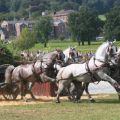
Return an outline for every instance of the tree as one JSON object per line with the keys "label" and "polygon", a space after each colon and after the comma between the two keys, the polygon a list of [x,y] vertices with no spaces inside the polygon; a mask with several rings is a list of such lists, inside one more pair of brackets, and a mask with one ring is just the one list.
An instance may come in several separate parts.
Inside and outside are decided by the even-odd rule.
{"label": "tree", "polygon": [[98,17],[97,13],[94,11],[84,6],[83,5],[80,9],[79,13],[74,13],[70,14],[70,15],[68,19],[68,25],[73,37],[78,41],[78,42],[80,46],[80,40],[82,43],[82,45],[84,45],[84,41],[88,41],[88,45],[92,44],[91,43],[91,40],[94,40],[101,30],[101,24],[102,26],[100,19]]}
{"label": "tree", "polygon": [[104,2],[101,0],[89,0],[87,4],[88,4],[89,7],[97,11],[98,12],[100,13],[98,14],[103,14],[104,10]]}
{"label": "tree", "polygon": [[105,31],[106,35],[105,33],[106,37],[105,35],[106,39],[110,39],[117,38],[115,39],[120,40],[120,7],[116,7],[112,9],[111,12],[106,15],[106,19],[105,28],[104,26]]}
{"label": "tree", "polygon": [[65,2],[65,3],[61,5],[62,9],[68,10],[73,9],[74,10],[78,10],[79,6],[80,5],[74,2]]}
{"label": "tree", "polygon": [[9,10],[6,4],[6,0],[0,0],[0,12],[8,12]]}
{"label": "tree", "polygon": [[19,10],[21,2],[21,0],[10,0],[11,2],[11,6],[10,10],[16,12]]}
{"label": "tree", "polygon": [[30,31],[28,28],[24,28],[21,33],[21,35],[20,35],[15,43],[16,47],[17,47],[22,50],[25,50],[30,48],[34,46],[36,42],[36,38],[35,33],[34,31]]}
{"label": "tree", "polygon": [[73,12],[75,13],[71,13],[68,17],[68,28],[69,30],[72,34],[72,39],[75,41],[77,38],[79,26],[77,23],[77,21],[79,18],[79,13],[77,12]]}
{"label": "tree", "polygon": [[0,39],[0,48],[3,48],[5,52],[6,53],[1,55],[0,53],[0,65],[5,64],[13,64],[14,61],[12,53],[9,51],[5,45],[5,43],[4,45]]}
{"label": "tree", "polygon": [[52,25],[52,19],[51,18],[46,16],[44,16],[40,17],[40,18],[36,24],[34,29],[35,29],[37,36],[38,41],[44,44],[44,47],[47,47],[48,39],[49,41],[49,36],[51,35],[52,29],[53,28]]}

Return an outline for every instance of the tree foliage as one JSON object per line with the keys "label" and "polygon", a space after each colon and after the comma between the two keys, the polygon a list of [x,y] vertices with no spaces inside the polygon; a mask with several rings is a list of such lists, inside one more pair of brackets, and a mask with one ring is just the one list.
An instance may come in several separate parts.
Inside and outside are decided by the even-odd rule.
{"label": "tree foliage", "polygon": [[49,37],[51,34],[53,26],[52,23],[52,19],[49,17],[43,16],[42,18],[41,16],[36,24],[34,29],[35,29],[37,36],[38,41],[42,43],[44,43],[44,47],[48,46],[47,45],[47,43],[49,39]]}
{"label": "tree foliage", "polygon": [[[8,16],[12,13],[10,12],[14,12],[15,15],[19,15],[25,18],[28,18],[29,16],[29,12],[30,12],[33,19],[41,15],[41,12],[46,11],[44,10],[54,11],[62,9],[69,9],[78,10],[78,7],[84,5],[90,7],[92,9],[96,10],[99,14],[103,14],[110,11],[110,9],[114,7],[114,6],[118,6],[119,2],[119,0],[0,0],[0,13],[9,13]],[[6,16],[7,18],[7,15]]]}
{"label": "tree foliage", "polygon": [[0,48],[3,48],[5,50],[5,54],[0,55],[0,65],[5,64],[13,64],[13,60],[14,61],[12,53],[9,51],[5,45],[5,44],[2,43],[2,41],[0,41]]}
{"label": "tree foliage", "polygon": [[34,32],[35,31],[31,31],[27,28],[24,28],[21,33],[21,34],[15,42],[15,46],[22,50],[25,50],[30,48],[34,46],[36,42],[36,36]]}
{"label": "tree foliage", "polygon": [[118,40],[120,40],[120,7],[115,7],[115,8],[111,10],[111,12],[106,15],[107,20],[106,21],[105,27],[105,31],[106,35],[105,33],[107,39],[111,39],[116,38]]}
{"label": "tree foliage", "polygon": [[79,13],[74,13],[70,14],[68,21],[69,28],[73,36],[78,42],[82,41],[83,46],[84,45],[84,41],[88,41],[89,46],[90,45],[90,41],[95,39],[96,36],[100,33],[102,24],[101,23],[100,19],[98,17],[97,13],[94,11],[93,11],[90,9],[84,6],[83,5],[80,9]]}

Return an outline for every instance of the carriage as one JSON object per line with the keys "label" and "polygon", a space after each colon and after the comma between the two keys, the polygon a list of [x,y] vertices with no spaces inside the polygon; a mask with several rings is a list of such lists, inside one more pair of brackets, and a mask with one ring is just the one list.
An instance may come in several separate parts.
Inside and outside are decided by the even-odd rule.
{"label": "carriage", "polygon": [[16,83],[11,83],[10,85],[6,84],[4,80],[5,80],[4,76],[6,68],[10,65],[8,64],[3,64],[1,65],[0,66],[0,93],[5,99],[6,100],[15,100],[17,97],[19,92],[19,88]]}

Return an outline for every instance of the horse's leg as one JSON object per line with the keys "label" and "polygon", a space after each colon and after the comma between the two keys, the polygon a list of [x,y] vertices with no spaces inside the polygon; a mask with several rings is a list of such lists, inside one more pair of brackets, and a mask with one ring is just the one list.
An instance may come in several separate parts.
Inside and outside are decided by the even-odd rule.
{"label": "horse's leg", "polygon": [[83,94],[84,89],[82,83],[83,82],[77,81],[76,86],[76,92],[77,90],[76,98],[77,102],[80,102],[81,97]]}
{"label": "horse's leg", "polygon": [[95,101],[90,94],[88,90],[89,83],[84,83],[83,85],[86,93],[88,97],[89,101],[90,99],[90,102],[94,103],[92,102],[96,102]]}
{"label": "horse's leg", "polygon": [[32,99],[35,100],[36,100],[35,96],[33,95],[32,88],[34,86],[34,82],[29,82],[28,85],[28,91],[31,96]]}
{"label": "horse's leg", "polygon": [[56,99],[56,103],[60,103],[60,94],[64,89],[64,79],[63,81],[59,81],[58,86],[57,94]]}
{"label": "horse's leg", "polygon": [[76,90],[75,85],[73,82],[71,82],[69,87],[68,88],[68,98],[70,101],[74,101],[75,103],[75,88]]}
{"label": "horse's leg", "polygon": [[82,83],[78,81],[73,81],[70,87],[70,94],[72,95],[72,99],[73,101],[78,103],[79,101],[80,103],[80,99],[82,95],[83,91],[82,87]]}
{"label": "horse's leg", "polygon": [[25,81],[21,81],[21,86],[20,84],[21,92],[21,100],[25,101],[26,102],[27,102],[27,98],[25,97],[27,90],[26,92],[27,85],[28,84],[23,82]]}
{"label": "horse's leg", "polygon": [[20,88],[21,100],[23,100],[24,96],[23,98],[24,94],[24,87],[22,81],[19,86]]}
{"label": "horse's leg", "polygon": [[120,86],[117,81],[116,81],[105,73],[100,71],[96,73],[98,74],[98,76],[103,80],[108,81],[116,90],[119,95],[120,93]]}
{"label": "horse's leg", "polygon": [[114,86],[109,82],[114,88],[116,91],[118,95],[118,99],[120,102],[120,94]]}

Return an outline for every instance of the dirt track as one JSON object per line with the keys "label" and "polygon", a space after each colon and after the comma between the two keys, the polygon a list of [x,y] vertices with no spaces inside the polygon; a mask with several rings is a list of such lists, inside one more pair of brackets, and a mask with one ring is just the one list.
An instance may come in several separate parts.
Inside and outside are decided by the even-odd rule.
{"label": "dirt track", "polygon": [[[54,102],[55,98],[56,97],[51,97],[41,96],[37,97],[39,96],[36,96],[37,100],[35,101],[33,101],[29,100],[30,96],[27,96],[27,97],[29,101],[27,102],[20,100],[20,96],[17,97],[17,100],[13,101],[6,101],[1,95],[0,97],[0,106],[15,105],[24,105],[33,104],[37,104],[42,103],[40,104],[48,102]],[[94,99],[95,98],[104,98],[110,95],[108,94],[100,94],[96,95],[92,95]],[[61,99],[65,100],[69,100],[68,99],[67,97],[61,97]],[[82,96],[81,100],[82,99],[87,99],[87,96]]]}

